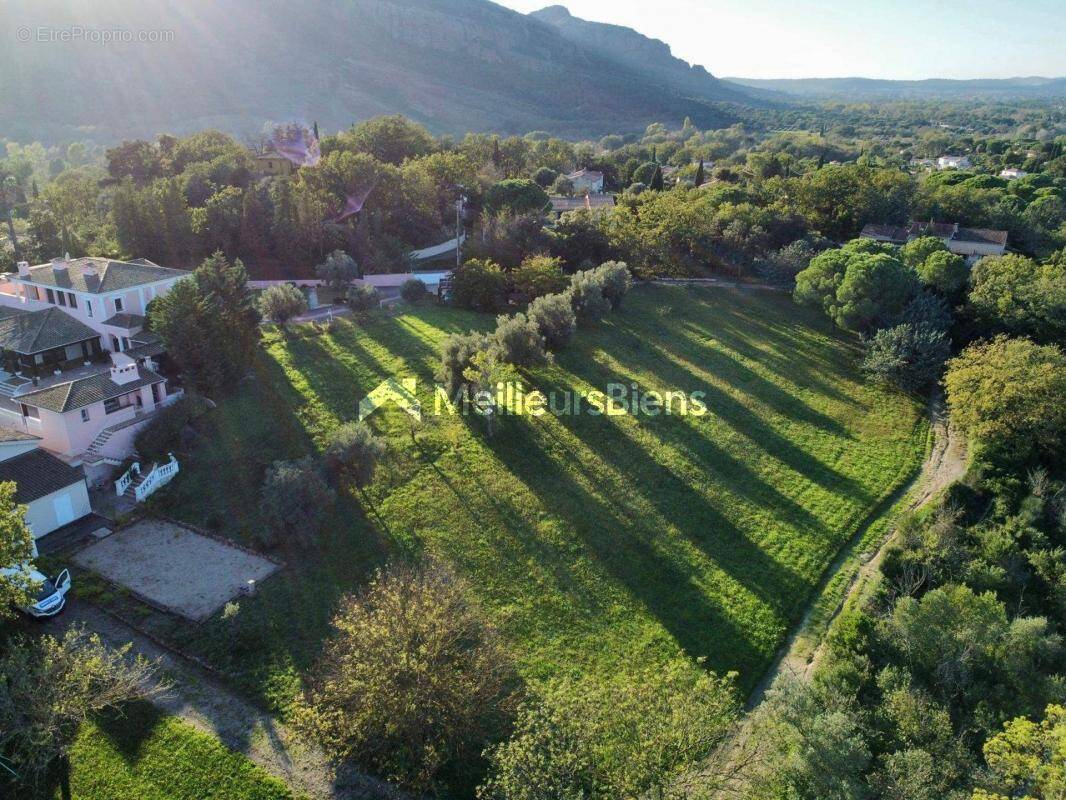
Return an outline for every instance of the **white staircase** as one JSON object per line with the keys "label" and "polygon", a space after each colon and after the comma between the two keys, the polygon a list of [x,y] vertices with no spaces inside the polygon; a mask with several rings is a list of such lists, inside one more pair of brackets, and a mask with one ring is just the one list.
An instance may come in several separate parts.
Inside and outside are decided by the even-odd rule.
{"label": "white staircase", "polygon": [[[120,465],[123,459],[110,455],[102,455],[105,446],[116,433],[126,428],[145,422],[151,414],[139,414],[133,418],[104,429],[100,432],[81,456],[83,463],[90,465],[105,463],[114,466]],[[130,453],[135,459],[138,455],[135,450]]]}
{"label": "white staircase", "polygon": [[163,464],[153,464],[149,469],[142,469],[140,462],[135,462],[115,483],[116,495],[125,497],[138,503],[142,502],[158,489],[170,481],[180,471],[179,464],[173,454],[169,454],[170,460]]}

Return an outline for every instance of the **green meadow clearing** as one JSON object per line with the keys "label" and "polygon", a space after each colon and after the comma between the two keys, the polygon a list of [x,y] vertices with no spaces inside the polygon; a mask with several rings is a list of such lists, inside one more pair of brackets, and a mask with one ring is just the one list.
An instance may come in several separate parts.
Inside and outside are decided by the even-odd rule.
{"label": "green meadow clearing", "polygon": [[[524,382],[545,391],[605,389],[612,382],[636,384],[643,390],[704,392],[707,415],[507,417],[494,439],[485,437],[480,419],[429,415],[420,426],[397,408],[381,409],[370,420],[388,439],[388,453],[368,493],[341,499],[316,547],[284,547],[279,555],[289,564],[231,619],[216,618],[199,627],[177,625],[164,632],[226,671],[238,686],[283,712],[329,631],[329,620],[341,594],[361,588],[374,569],[391,559],[433,555],[468,578],[485,611],[512,644],[522,673],[531,680],[567,674],[647,674],[672,659],[705,657],[709,669],[738,672],[745,693],[756,684],[841,545],[919,468],[928,431],[918,402],[867,384],[856,370],[857,342],[835,331],[828,321],[776,293],[644,286],[631,292],[622,310],[579,336],[555,363],[527,371]],[[431,409],[440,342],[448,333],[494,326],[490,317],[429,305],[366,321],[269,333],[252,379],[201,421],[199,438],[182,457],[182,474],[158,500],[164,512],[250,543],[259,525],[259,483],[267,463],[316,451],[334,426],[356,417],[359,400],[385,378],[415,377],[424,409]]]}

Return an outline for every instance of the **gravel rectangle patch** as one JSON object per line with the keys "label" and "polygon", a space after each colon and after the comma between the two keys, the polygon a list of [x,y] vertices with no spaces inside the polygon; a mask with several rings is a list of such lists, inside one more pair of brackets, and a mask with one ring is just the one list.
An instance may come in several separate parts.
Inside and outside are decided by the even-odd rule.
{"label": "gravel rectangle patch", "polygon": [[74,555],[74,563],[95,572],[154,604],[194,621],[203,621],[240,593],[250,580],[260,582],[280,568],[272,561],[213,539],[170,521],[145,519],[119,530],[107,538],[92,544]]}

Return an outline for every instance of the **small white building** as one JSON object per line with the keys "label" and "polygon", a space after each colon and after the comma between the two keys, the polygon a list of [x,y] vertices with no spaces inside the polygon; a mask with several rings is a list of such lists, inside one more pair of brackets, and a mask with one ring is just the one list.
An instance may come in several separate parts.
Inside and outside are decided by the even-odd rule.
{"label": "small white building", "polygon": [[35,541],[60,528],[92,513],[85,476],[82,468],[69,465],[39,447],[41,441],[35,436],[5,427],[0,427],[0,482],[14,482],[16,486],[16,502],[27,507],[25,519]]}
{"label": "small white building", "polygon": [[1013,180],[1025,177],[1028,173],[1020,168],[1006,168],[1000,171],[999,177],[1009,180]]}
{"label": "small white building", "polygon": [[962,155],[945,155],[937,158],[937,168],[941,170],[948,169],[967,169],[971,167],[972,163],[968,156]]}
{"label": "small white building", "polygon": [[604,188],[604,175],[602,172],[585,169],[581,169],[566,176],[573,183],[575,194],[579,195],[587,193],[591,193],[598,194],[603,192]]}

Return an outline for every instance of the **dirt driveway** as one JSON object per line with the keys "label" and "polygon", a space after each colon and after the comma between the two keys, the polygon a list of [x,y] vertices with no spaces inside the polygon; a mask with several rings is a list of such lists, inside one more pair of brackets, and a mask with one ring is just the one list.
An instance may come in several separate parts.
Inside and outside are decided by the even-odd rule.
{"label": "dirt driveway", "polygon": [[179,524],[155,519],[144,519],[118,530],[110,536],[85,548],[74,555],[73,562],[129,589],[135,594],[153,604],[197,622],[203,621],[240,593],[250,580],[260,582],[280,568],[274,562],[200,534]]}

